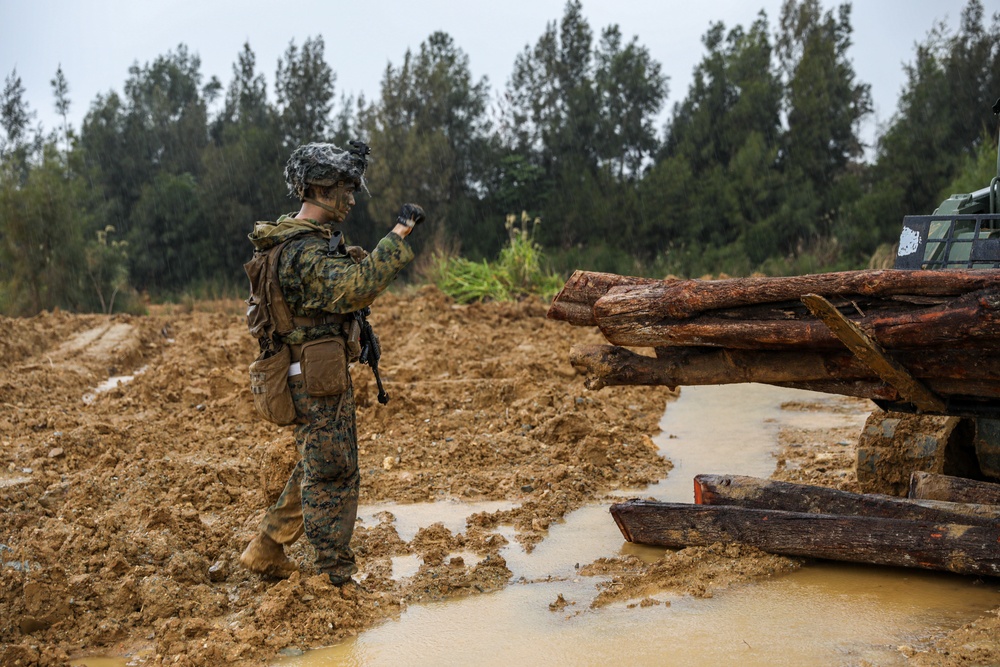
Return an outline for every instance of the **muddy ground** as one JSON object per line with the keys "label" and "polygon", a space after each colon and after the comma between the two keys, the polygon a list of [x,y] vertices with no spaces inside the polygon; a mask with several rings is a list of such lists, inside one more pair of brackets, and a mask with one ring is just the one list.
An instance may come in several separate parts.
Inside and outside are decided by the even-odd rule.
{"label": "muddy ground", "polygon": [[[591,393],[567,361],[570,344],[604,342],[596,331],[545,320],[544,302],[458,306],[432,288],[384,296],[371,319],[383,342],[382,370],[392,401],[381,407],[367,366],[352,369],[358,402],[362,503],[444,500],[507,500],[516,509],[472,516],[465,532],[454,534],[440,524],[422,530],[408,543],[399,537],[388,512],[374,524],[360,523],[353,538],[365,591],[334,589],[312,569],[310,547],[302,540],[288,551],[302,569],[285,582],[266,580],[242,570],[236,561],[268,504],[276,498],[296,458],[291,429],[272,426],[254,415],[245,376],[256,347],[246,332],[240,301],[157,308],[146,317],[43,314],[31,319],[0,319],[0,563],[0,665],[59,665],[81,655],[121,655],[141,665],[264,665],[284,648],[330,645],[422,601],[483,594],[507,585],[511,574],[499,552],[506,542],[497,527],[513,524],[520,545],[529,550],[568,512],[619,488],[639,488],[666,475],[670,467],[651,442],[663,409],[677,395],[664,388],[610,388]],[[593,604],[656,604],[651,596],[666,589],[706,597],[715,589],[795,569],[801,561],[720,545],[669,551],[655,564],[622,557],[583,565],[582,573],[596,575]],[[776,477],[855,490],[852,447],[858,433],[785,431]],[[1000,660],[1000,618],[993,614],[909,651],[915,665],[987,664]],[[413,578],[391,579],[391,556],[417,554],[423,563]],[[95,393],[110,376],[134,375],[134,379]],[[480,555],[476,565],[448,555],[459,550]],[[844,399],[843,410],[868,411],[867,403]],[[789,409],[816,409],[805,402]]]}

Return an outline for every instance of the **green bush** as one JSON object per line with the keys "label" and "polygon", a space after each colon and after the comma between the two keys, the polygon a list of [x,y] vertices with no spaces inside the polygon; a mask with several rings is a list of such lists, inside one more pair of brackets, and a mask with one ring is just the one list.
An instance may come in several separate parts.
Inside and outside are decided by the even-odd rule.
{"label": "green bush", "polygon": [[512,301],[536,294],[548,299],[556,294],[563,284],[562,278],[551,271],[541,247],[533,240],[534,233],[540,220],[535,218],[532,231],[528,229],[529,216],[522,212],[520,228],[515,225],[516,219],[515,215],[507,215],[508,242],[501,250],[496,261],[476,262],[457,256],[440,253],[435,254],[429,273],[430,280],[440,289],[460,303],[479,301]]}

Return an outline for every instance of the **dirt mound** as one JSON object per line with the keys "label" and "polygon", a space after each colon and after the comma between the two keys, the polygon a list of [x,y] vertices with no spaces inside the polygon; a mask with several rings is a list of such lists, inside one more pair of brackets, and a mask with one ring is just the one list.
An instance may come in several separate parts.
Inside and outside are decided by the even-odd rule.
{"label": "dirt mound", "polygon": [[[671,394],[666,390],[622,388],[589,393],[567,360],[571,343],[598,342],[599,334],[547,321],[542,301],[459,306],[432,288],[381,300],[371,320],[383,344],[382,371],[391,400],[388,406],[378,405],[369,368],[352,369],[358,402],[362,501],[509,500],[516,509],[474,516],[461,534],[437,525],[421,530],[409,543],[399,538],[390,515],[358,528],[354,542],[366,591],[334,589],[312,569],[310,547],[303,539],[288,551],[303,569],[284,583],[265,581],[240,569],[236,558],[254,532],[265,507],[277,497],[296,458],[291,429],[272,426],[253,415],[245,370],[255,354],[238,302],[192,312],[160,311],[146,317],[74,316],[62,312],[3,322],[0,452],[0,560],[3,564],[0,664],[58,665],[81,650],[129,655],[144,663],[188,665],[261,664],[285,646],[328,645],[399,613],[409,602],[487,592],[505,586],[511,574],[499,552],[507,540],[494,529],[510,523],[527,549],[544,538],[549,524],[614,487],[637,487],[665,476],[668,466],[649,439]],[[415,575],[393,580],[391,557],[410,554],[421,560]],[[109,376],[135,374],[104,387]],[[476,560],[451,554],[475,552]]]}

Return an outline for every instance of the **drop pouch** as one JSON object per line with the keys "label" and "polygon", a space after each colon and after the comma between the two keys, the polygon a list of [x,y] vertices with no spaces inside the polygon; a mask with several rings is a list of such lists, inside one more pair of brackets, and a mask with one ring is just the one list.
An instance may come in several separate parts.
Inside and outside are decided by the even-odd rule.
{"label": "drop pouch", "polygon": [[347,352],[343,337],[322,338],[304,343],[301,348],[301,364],[305,389],[308,394],[315,397],[339,395],[347,390],[349,383]]}
{"label": "drop pouch", "polygon": [[255,409],[264,418],[278,425],[287,425],[296,422],[296,413],[290,389],[288,385],[288,372],[291,362],[290,349],[286,344],[272,353],[265,351],[249,366],[251,389]]}

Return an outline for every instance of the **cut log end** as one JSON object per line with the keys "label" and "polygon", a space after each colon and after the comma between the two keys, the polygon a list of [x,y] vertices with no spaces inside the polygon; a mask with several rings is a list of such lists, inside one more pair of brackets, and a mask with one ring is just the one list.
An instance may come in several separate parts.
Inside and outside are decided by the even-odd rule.
{"label": "cut log end", "polygon": [[911,475],[908,497],[915,499],[995,505],[1000,505],[1000,484],[920,471],[914,471]]}

